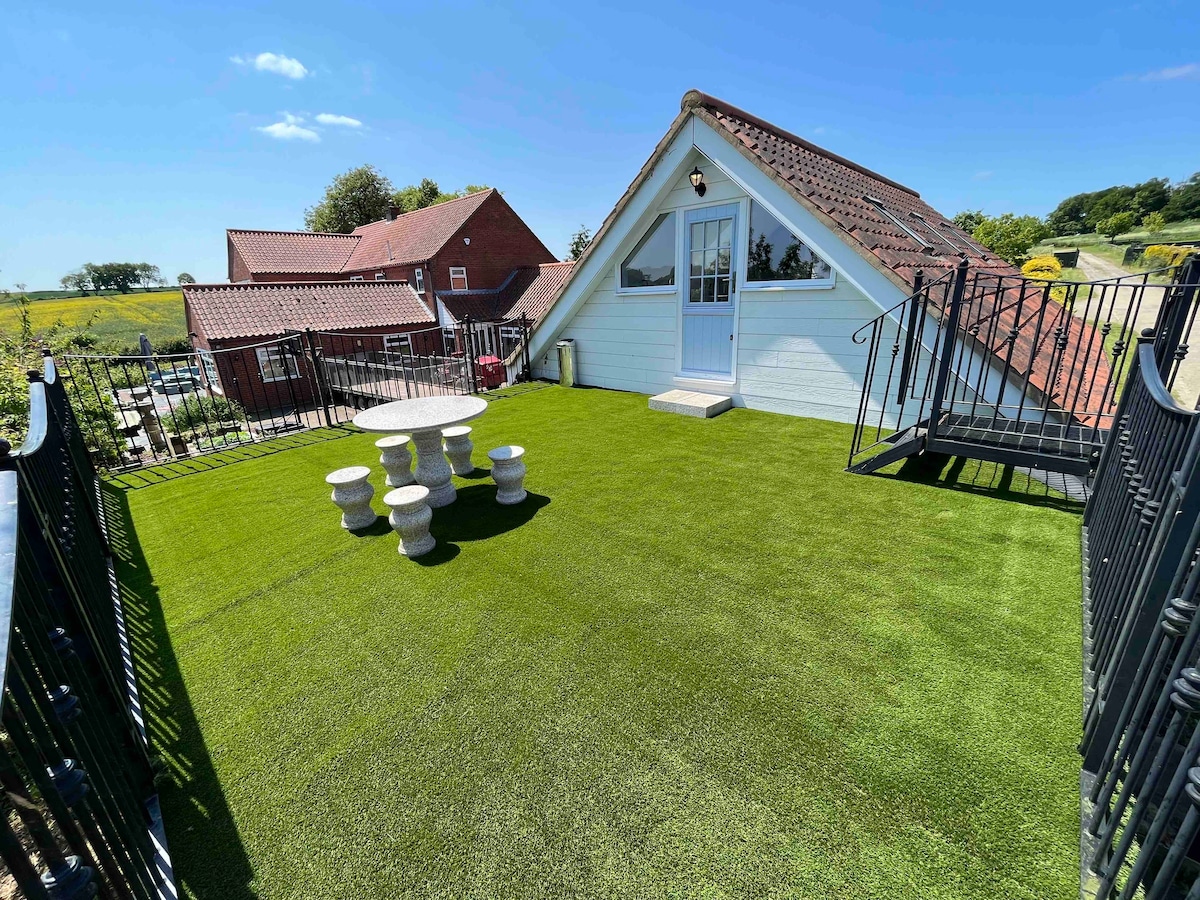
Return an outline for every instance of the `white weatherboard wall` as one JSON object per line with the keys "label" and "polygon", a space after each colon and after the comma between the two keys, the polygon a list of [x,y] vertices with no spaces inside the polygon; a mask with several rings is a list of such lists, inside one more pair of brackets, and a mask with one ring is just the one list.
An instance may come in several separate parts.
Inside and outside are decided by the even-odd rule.
{"label": "white weatherboard wall", "polygon": [[[833,288],[749,289],[743,284],[750,197],[716,165],[694,149],[683,159],[662,198],[642,215],[606,260],[601,274],[573,317],[559,331],[555,337],[575,339],[575,378],[579,384],[654,394],[680,387],[728,395],[740,406],[841,421],[853,421],[857,413],[866,358],[865,346],[852,343],[852,332],[879,314],[880,308],[844,277],[836,277]],[[682,210],[731,202],[740,203],[738,226],[739,297],[735,324],[735,380],[712,381],[681,377],[680,320],[684,267]],[[661,212],[677,211],[677,286],[656,294],[623,294],[616,292],[617,267]],[[535,375],[552,379],[559,377],[553,342],[534,361]],[[705,175],[706,195],[698,198],[686,174],[697,164]]]}

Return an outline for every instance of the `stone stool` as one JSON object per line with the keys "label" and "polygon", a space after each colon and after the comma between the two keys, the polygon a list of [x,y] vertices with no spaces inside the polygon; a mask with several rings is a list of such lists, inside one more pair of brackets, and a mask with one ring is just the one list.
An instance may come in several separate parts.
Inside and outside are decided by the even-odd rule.
{"label": "stone stool", "polygon": [[326,477],[326,482],[333,487],[331,499],[342,511],[341,526],[349,530],[357,530],[373,524],[377,517],[369,505],[375,490],[367,481],[371,469],[364,466],[354,466],[337,470]]}
{"label": "stone stool", "polygon": [[526,467],[523,462],[524,448],[516,445],[509,445],[496,448],[488,452],[488,456],[492,463],[491,475],[497,486],[497,502],[502,505],[514,505],[523,501],[527,495],[522,483],[526,473]]}
{"label": "stone stool", "polygon": [[442,434],[444,439],[443,448],[455,475],[464,476],[473,472],[474,468],[471,458],[473,444],[470,438],[471,428],[466,426],[457,426],[442,430]]}
{"label": "stone stool", "polygon": [[430,493],[428,488],[415,484],[392,490],[385,495],[384,502],[391,510],[389,521],[393,530],[400,536],[398,552],[410,558],[421,556],[432,550],[437,542],[428,530],[433,514],[427,502]]}
{"label": "stone stool", "polygon": [[394,488],[412,484],[415,480],[411,470],[412,456],[408,449],[410,435],[388,435],[376,441],[375,446],[381,450],[380,462],[388,474],[384,484]]}

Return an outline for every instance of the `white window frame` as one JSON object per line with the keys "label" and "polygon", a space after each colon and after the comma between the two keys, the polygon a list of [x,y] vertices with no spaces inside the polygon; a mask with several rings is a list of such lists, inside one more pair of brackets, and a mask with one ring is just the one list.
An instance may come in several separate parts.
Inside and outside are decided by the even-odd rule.
{"label": "white window frame", "polygon": [[[679,292],[681,282],[679,260],[681,252],[681,243],[686,235],[681,224],[683,217],[678,209],[655,209],[652,217],[646,227],[637,233],[637,239],[631,244],[626,252],[620,254],[615,262],[614,273],[615,294],[623,296],[664,295],[673,295]],[[674,226],[675,236],[674,243],[675,269],[674,283],[669,285],[655,285],[629,288],[622,286],[622,268],[634,249],[660,216],[665,214],[674,216]]]}
{"label": "white window frame", "polygon": [[363,275],[353,275],[348,279],[353,282],[357,281],[360,282],[365,280]]}
{"label": "white window frame", "polygon": [[[385,353],[399,353],[412,355],[412,348],[411,335],[408,333],[396,333],[383,336],[383,345]],[[397,346],[388,346],[394,342]]]}
{"label": "white window frame", "polygon": [[[450,287],[450,291],[465,291],[469,290],[466,267],[449,267]],[[457,277],[462,277],[463,288],[454,288],[454,282]]]}
{"label": "white window frame", "polygon": [[200,348],[197,352],[205,378],[210,389],[219,393],[223,393],[220,381],[219,372],[214,354],[209,350]]}
{"label": "white window frame", "polygon": [[[295,378],[300,377],[294,356],[285,354],[279,346],[262,346],[255,349],[261,377],[264,383],[268,383],[286,380],[290,377]],[[271,364],[273,356],[279,363],[283,374],[272,376],[267,376],[267,365]]]}
{"label": "white window frame", "polygon": [[759,202],[752,198],[747,198],[744,214],[745,220],[744,237],[742,260],[740,264],[741,292],[776,292],[802,290],[827,290],[836,286],[836,271],[828,260],[814,249],[804,236],[800,235],[773,210],[764,204],[757,204],[768,213],[794,237],[800,241],[829,266],[830,272],[829,278],[762,281],[752,281],[748,279],[749,257],[750,219],[752,212],[752,204]]}
{"label": "white window frame", "polygon": [[416,292],[421,294],[425,293],[424,276],[422,268],[418,267],[414,269],[414,277],[416,288]]}
{"label": "white window frame", "polygon": [[452,345],[455,347],[454,351],[446,350],[447,353],[453,352],[457,352],[457,337],[458,329],[456,325],[442,325],[443,343],[443,350]]}
{"label": "white window frame", "polygon": [[386,273],[381,271],[375,273],[375,281],[382,281],[386,280]]}

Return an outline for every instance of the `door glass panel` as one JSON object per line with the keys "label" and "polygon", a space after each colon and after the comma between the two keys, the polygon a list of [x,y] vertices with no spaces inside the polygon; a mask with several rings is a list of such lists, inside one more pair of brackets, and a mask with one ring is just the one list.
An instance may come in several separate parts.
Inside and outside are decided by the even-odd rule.
{"label": "door glass panel", "polygon": [[730,302],[732,287],[732,246],[734,218],[727,217],[694,223],[690,227],[689,279],[688,302],[710,304]]}
{"label": "door glass panel", "polygon": [[729,299],[729,277],[718,277],[716,281],[716,298],[717,302],[727,302]]}

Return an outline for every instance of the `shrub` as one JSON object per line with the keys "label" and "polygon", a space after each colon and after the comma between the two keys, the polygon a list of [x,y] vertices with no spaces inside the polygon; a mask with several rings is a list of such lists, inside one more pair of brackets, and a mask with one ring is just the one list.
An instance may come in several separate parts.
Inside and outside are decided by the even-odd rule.
{"label": "shrub", "polygon": [[1062,265],[1054,255],[1041,255],[1030,258],[1022,267],[1022,272],[1028,277],[1041,280],[1057,280],[1062,274]]}
{"label": "shrub", "polygon": [[163,425],[166,430],[185,436],[198,432],[205,432],[204,425],[232,425],[244,418],[244,412],[239,404],[226,398],[191,395],[182,400],[171,413],[163,417]]}
{"label": "shrub", "polygon": [[1146,232],[1152,235],[1161,234],[1165,228],[1166,222],[1162,213],[1157,211],[1149,214],[1143,219],[1142,226]]}
{"label": "shrub", "polygon": [[1165,245],[1150,245],[1143,251],[1141,259],[1144,266],[1153,269],[1172,267],[1182,264],[1191,254],[1195,253],[1197,248],[1184,246],[1180,247]]}

